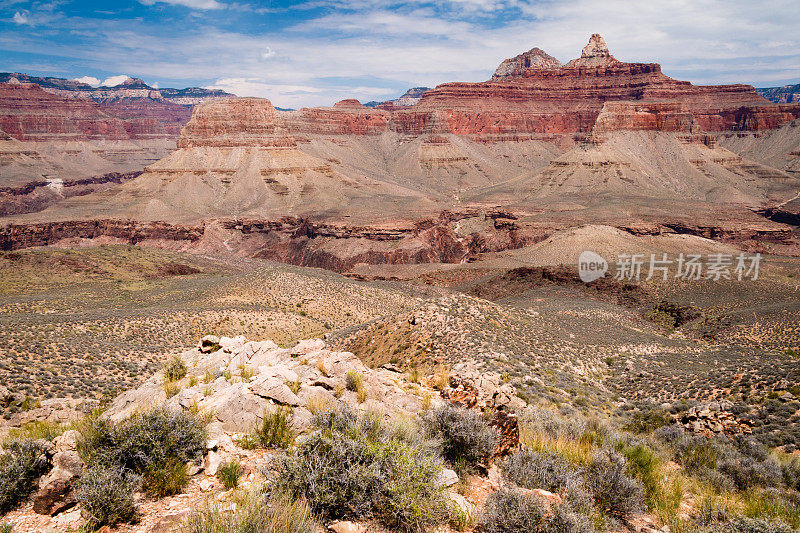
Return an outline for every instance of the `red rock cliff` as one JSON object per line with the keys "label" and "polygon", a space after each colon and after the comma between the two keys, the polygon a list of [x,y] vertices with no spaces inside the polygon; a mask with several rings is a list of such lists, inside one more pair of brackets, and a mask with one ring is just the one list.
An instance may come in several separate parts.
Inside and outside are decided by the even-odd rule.
{"label": "red rock cliff", "polygon": [[43,91],[38,85],[0,83],[0,129],[12,137],[24,141],[105,139],[139,139],[177,136],[182,121],[188,120],[189,109],[171,104],[156,104],[160,107],[141,106],[131,102],[102,105],[89,100],[66,98]]}

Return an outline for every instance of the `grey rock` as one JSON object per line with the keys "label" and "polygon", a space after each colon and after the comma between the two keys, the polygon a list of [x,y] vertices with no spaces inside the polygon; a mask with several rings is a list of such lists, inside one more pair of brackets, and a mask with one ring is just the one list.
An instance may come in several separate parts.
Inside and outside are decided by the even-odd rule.
{"label": "grey rock", "polygon": [[207,454],[205,459],[203,467],[206,474],[210,476],[216,475],[218,469],[223,460],[223,456],[216,452],[212,451]]}
{"label": "grey rock", "polygon": [[436,481],[439,486],[449,487],[458,483],[459,477],[454,470],[445,468],[442,471]]}
{"label": "grey rock", "polygon": [[264,412],[269,406],[269,402],[259,396],[251,393],[245,384],[238,383],[228,387],[212,398],[209,407],[215,414],[216,419],[221,423],[223,429],[230,432],[241,431],[247,432],[255,428],[260,422]]}
{"label": "grey rock", "polygon": [[201,353],[210,353],[214,351],[219,348],[220,340],[218,336],[212,335],[207,335],[202,338],[198,344],[198,348]]}
{"label": "grey rock", "polygon": [[252,393],[261,397],[270,399],[280,404],[287,405],[298,406],[302,403],[299,397],[291,391],[285,383],[278,378],[270,377],[259,377],[251,383],[250,389]]}

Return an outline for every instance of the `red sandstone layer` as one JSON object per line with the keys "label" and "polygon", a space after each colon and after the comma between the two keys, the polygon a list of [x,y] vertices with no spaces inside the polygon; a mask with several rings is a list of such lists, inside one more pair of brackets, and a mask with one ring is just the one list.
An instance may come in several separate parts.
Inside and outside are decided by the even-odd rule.
{"label": "red sandstone layer", "polygon": [[66,98],[45,91],[36,85],[24,84],[0,84],[0,129],[13,138],[26,141],[109,139],[113,140],[175,137],[179,133],[181,125],[187,121],[191,112],[188,108],[174,104],[147,101],[135,102],[117,102],[106,104],[99,104],[89,100]]}

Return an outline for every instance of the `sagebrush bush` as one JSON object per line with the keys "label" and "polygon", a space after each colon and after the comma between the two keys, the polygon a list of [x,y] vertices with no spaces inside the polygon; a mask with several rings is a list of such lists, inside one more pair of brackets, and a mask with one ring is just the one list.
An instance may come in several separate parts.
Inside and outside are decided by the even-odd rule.
{"label": "sagebrush bush", "polygon": [[219,504],[215,502],[208,502],[201,508],[192,512],[182,524],[179,531],[184,533],[315,533],[317,529],[313,514],[307,502],[302,499],[295,499],[280,491],[267,492],[261,489],[255,489],[234,496],[235,509],[231,510],[229,504]]}
{"label": "sagebrush bush", "polygon": [[639,411],[634,412],[629,422],[622,428],[633,433],[650,433],[663,427],[670,426],[673,422],[672,417],[665,411],[659,407],[648,405],[642,405]]}
{"label": "sagebrush bush", "polygon": [[77,484],[76,499],[81,506],[83,515],[90,531],[105,526],[113,526],[120,523],[135,522],[138,516],[138,510],[134,500],[134,494],[140,482],[138,477],[119,468],[109,468],[100,466],[87,469],[83,474]]}
{"label": "sagebrush bush", "polygon": [[481,513],[479,524],[480,531],[487,533],[593,533],[594,528],[587,518],[575,512],[566,504],[554,504],[549,507],[536,496],[517,489],[503,488],[490,494]]}
{"label": "sagebrush bush", "polygon": [[240,463],[236,460],[227,460],[218,466],[217,477],[223,484],[226,489],[231,489],[237,487],[242,473],[242,468]]}
{"label": "sagebrush bush", "polygon": [[172,410],[162,407],[148,412],[136,414],[129,418],[117,423],[101,418],[92,420],[84,426],[77,450],[88,466],[101,466],[112,470],[119,469],[139,475],[144,477],[144,487],[154,495],[181,491],[186,482],[185,463],[202,458],[206,448],[206,432],[203,420],[189,412]]}
{"label": "sagebrush bush", "polygon": [[633,513],[644,510],[643,501],[644,497],[642,485],[636,480],[626,475],[626,461],[623,455],[611,449],[607,448],[597,452],[594,456],[586,471],[586,477],[587,487],[600,511],[609,516],[617,518],[624,518]]}
{"label": "sagebrush bush", "polygon": [[435,482],[442,469],[441,461],[424,449],[391,434],[378,416],[369,413],[358,416],[346,407],[319,413],[314,420],[319,430],[302,443],[294,456],[287,457],[279,469],[276,485],[295,497],[305,497],[314,511],[328,519],[360,519],[373,517],[387,527],[405,531],[420,531],[446,520],[449,514],[449,506],[445,488]]}
{"label": "sagebrush bush", "polygon": [[422,423],[427,435],[441,442],[441,453],[446,460],[452,463],[462,460],[469,464],[474,464],[486,461],[492,456],[500,438],[499,431],[489,425],[487,421],[476,411],[453,405],[446,405],[438,408],[426,411],[421,415]]}
{"label": "sagebrush bush", "polygon": [[533,432],[544,434],[552,438],[561,438],[580,439],[587,431],[588,423],[584,418],[580,417],[563,418],[558,416],[554,412],[547,409],[531,406],[525,410],[519,425],[523,425]]}
{"label": "sagebrush bush", "polygon": [[785,471],[778,462],[773,459],[762,445],[750,438],[740,437],[730,440],[723,438],[708,438],[701,436],[682,436],[673,443],[675,450],[675,460],[683,466],[697,472],[701,478],[709,482],[718,490],[746,490],[753,487],[771,487],[779,485],[785,478]]}
{"label": "sagebrush bush", "polygon": [[187,375],[188,370],[185,364],[180,357],[174,356],[166,362],[163,369],[163,373],[167,381],[176,381],[181,379]]}
{"label": "sagebrush bush", "polygon": [[4,453],[0,455],[0,514],[4,514],[14,508],[27,498],[36,488],[36,480],[50,469],[50,461],[46,453],[47,448],[44,442],[27,439],[13,439],[3,444]]}
{"label": "sagebrush bush", "polygon": [[279,406],[272,410],[264,413],[261,425],[256,431],[258,440],[261,446],[268,448],[285,448],[291,445],[295,436],[292,426],[294,418],[294,414],[291,408]]}
{"label": "sagebrush bush", "polygon": [[559,492],[573,479],[579,477],[580,473],[574,466],[564,460],[562,456],[553,452],[545,452],[541,453],[526,449],[521,449],[516,451],[500,464],[504,478],[522,487],[531,489],[539,488],[554,492]]}
{"label": "sagebrush bush", "polygon": [[13,526],[12,524],[0,523],[0,533],[13,533]]}
{"label": "sagebrush bush", "polygon": [[794,533],[795,531],[791,526],[779,520],[768,520],[756,518],[737,517],[729,524],[720,528],[721,532],[728,533]]}

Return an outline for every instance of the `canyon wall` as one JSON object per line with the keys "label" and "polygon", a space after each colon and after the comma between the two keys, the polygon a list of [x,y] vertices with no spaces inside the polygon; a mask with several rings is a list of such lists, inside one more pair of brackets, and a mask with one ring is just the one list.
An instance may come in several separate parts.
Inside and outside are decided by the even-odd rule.
{"label": "canyon wall", "polygon": [[104,105],[88,100],[65,98],[45,91],[36,85],[0,83],[0,129],[10,136],[21,141],[75,140],[108,139],[112,140],[166,138],[175,137],[192,112],[188,108],[171,104],[138,105],[134,103],[120,103]]}

